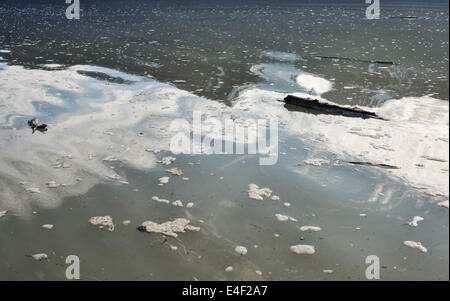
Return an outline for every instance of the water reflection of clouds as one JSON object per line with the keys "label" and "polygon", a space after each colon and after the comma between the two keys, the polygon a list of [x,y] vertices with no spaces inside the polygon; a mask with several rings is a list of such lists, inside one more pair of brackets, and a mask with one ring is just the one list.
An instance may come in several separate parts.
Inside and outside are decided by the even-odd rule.
{"label": "water reflection of clouds", "polygon": [[[172,134],[169,130],[171,121],[177,118],[191,119],[193,111],[203,111],[204,118],[213,117],[220,118],[231,117],[238,123],[250,118],[277,118],[280,124],[281,139],[300,139],[305,141],[311,149],[323,151],[345,158],[399,166],[400,169],[392,171],[393,175],[404,179],[415,185],[420,185],[434,193],[441,193],[448,196],[448,162],[423,158],[448,158],[448,121],[443,121],[448,114],[448,105],[432,98],[423,97],[389,101],[377,110],[379,114],[391,117],[391,121],[366,120],[324,115],[319,116],[298,112],[288,112],[278,100],[283,98],[287,93],[265,89],[265,85],[250,86],[241,91],[232,107],[194,95],[171,85],[122,73],[111,69],[88,66],[74,66],[65,70],[49,71],[35,69],[27,70],[17,66],[7,66],[1,73],[0,110],[0,187],[1,205],[7,209],[29,212],[32,204],[48,207],[57,207],[64,195],[84,193],[98,182],[110,181],[109,176],[117,173],[122,181],[126,181],[118,171],[113,171],[105,158],[114,157],[124,164],[140,169],[148,169],[155,166],[155,155],[144,150],[151,149],[168,150]],[[32,135],[28,128],[18,127],[16,120],[25,123],[28,116],[35,116],[51,126],[47,134]],[[101,73],[133,82],[125,85],[85,76],[79,70]],[[291,87],[296,84],[288,73],[284,74],[275,68],[277,81],[289,81],[285,84]],[[54,189],[45,186],[50,181],[71,185]],[[69,168],[54,168],[55,162],[69,161]],[[41,193],[30,194],[24,190],[31,187],[39,188]],[[45,101],[45,106],[35,107],[34,101]],[[264,68],[266,75],[270,77],[272,68]],[[424,166],[418,169],[416,163]]]}

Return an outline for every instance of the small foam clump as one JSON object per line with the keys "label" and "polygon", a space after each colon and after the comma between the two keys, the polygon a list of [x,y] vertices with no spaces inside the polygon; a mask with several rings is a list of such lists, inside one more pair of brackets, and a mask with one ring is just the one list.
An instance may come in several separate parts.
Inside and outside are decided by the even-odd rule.
{"label": "small foam clump", "polygon": [[157,162],[163,165],[169,165],[173,163],[176,159],[175,157],[168,156],[163,158],[159,161]]}
{"label": "small foam clump", "polygon": [[167,170],[166,171],[166,172],[171,174],[179,176],[183,175],[183,172],[179,169],[175,167]]}
{"label": "small foam clump", "polygon": [[275,214],[275,215],[279,221],[289,221],[287,220],[291,221],[296,222],[298,221],[294,218],[286,215],[279,214]]}
{"label": "small foam clump", "polygon": [[272,189],[271,191],[270,189],[265,187],[260,189],[256,184],[249,184],[248,197],[254,199],[259,200],[263,200],[264,197],[270,197],[272,193]]}
{"label": "small foam clump", "polygon": [[302,231],[311,231],[316,232],[321,230],[321,228],[320,227],[312,226],[303,226],[299,228],[301,232]]}
{"label": "small foam clump", "polygon": [[419,242],[409,241],[404,241],[403,244],[408,247],[417,249],[424,253],[427,253],[427,249]]}
{"label": "small foam clump", "polygon": [[29,257],[33,258],[35,260],[39,261],[48,259],[48,255],[44,253],[37,253],[39,254],[34,254]]}
{"label": "small foam clump", "polygon": [[111,232],[114,231],[114,226],[112,218],[109,216],[94,216],[96,217],[92,217],[89,219],[89,223],[95,226],[99,226],[100,228],[107,227],[107,230]]}
{"label": "small foam clump", "polygon": [[168,177],[162,177],[160,178],[159,179],[159,184],[157,185],[161,185],[166,184],[168,183],[170,178]]}
{"label": "small foam clump", "polygon": [[408,222],[408,225],[413,227],[417,227],[418,226],[418,222],[422,221],[425,219],[422,217],[418,216],[414,216],[412,220],[413,221]]}
{"label": "small foam clump", "polygon": [[247,248],[243,246],[236,246],[235,248],[235,252],[239,254],[240,255],[246,255],[247,253]]}
{"label": "small foam clump", "polygon": [[170,202],[170,201],[166,199],[162,199],[156,196],[153,196],[152,199],[153,200],[157,202],[169,204]]}
{"label": "small foam clump", "polygon": [[449,208],[449,201],[447,200],[448,201],[439,202],[437,205],[441,207]]}
{"label": "small foam clump", "polygon": [[291,251],[297,254],[306,254],[310,255],[315,253],[315,249],[314,246],[308,245],[293,245],[295,246],[291,246],[290,249]]}
{"label": "small foam clump", "polygon": [[330,162],[329,160],[320,158],[311,158],[303,161],[304,165],[305,164],[316,166],[321,166],[325,164],[329,164]]}
{"label": "small foam clump", "polygon": [[199,231],[201,228],[189,225],[190,221],[186,219],[182,218],[177,218],[172,221],[168,221],[161,224],[155,223],[151,221],[146,221],[142,223],[138,230],[147,232],[152,233],[160,233],[164,235],[173,237],[177,237],[179,232],[183,233],[187,230],[192,231]]}

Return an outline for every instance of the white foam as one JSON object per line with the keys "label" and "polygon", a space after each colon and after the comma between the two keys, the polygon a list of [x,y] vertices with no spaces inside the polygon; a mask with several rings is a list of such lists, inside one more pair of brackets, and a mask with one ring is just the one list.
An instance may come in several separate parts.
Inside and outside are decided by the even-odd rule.
{"label": "white foam", "polygon": [[419,242],[409,241],[404,241],[403,244],[408,247],[417,249],[424,253],[427,253],[427,249]]}
{"label": "white foam", "polygon": [[107,227],[107,230],[111,232],[114,231],[114,226],[112,218],[109,216],[94,216],[96,217],[92,217],[89,219],[89,223],[96,226],[99,226],[99,228]]}
{"label": "white foam", "polygon": [[302,231],[312,231],[314,232],[321,231],[321,228],[320,227],[312,226],[303,226],[299,228],[301,232]]}
{"label": "white foam", "polygon": [[297,76],[296,80],[298,84],[299,85],[308,91],[312,91],[316,92],[313,94],[317,94],[320,95],[325,93],[331,90],[333,86],[332,82],[323,78],[310,74],[305,73]]}
{"label": "white foam", "polygon": [[295,246],[291,246],[290,249],[291,251],[297,254],[306,254],[311,255],[315,253],[315,249],[314,246],[310,245],[293,245]]}
{"label": "white foam", "polygon": [[240,255],[246,255],[247,253],[248,252],[246,247],[242,246],[236,246],[235,248],[235,252],[239,254]]}
{"label": "white foam", "polygon": [[270,197],[273,191],[266,187],[262,188],[259,188],[258,185],[254,184],[249,184],[248,194],[249,198],[250,198],[258,200],[263,200],[264,197]]}
{"label": "white foam", "polygon": [[417,227],[418,226],[418,222],[422,221],[425,219],[422,217],[418,216],[414,216],[412,220],[413,221],[408,222],[408,225],[413,227]]}
{"label": "white foam", "polygon": [[168,221],[161,224],[158,224],[150,221],[146,221],[142,223],[142,227],[143,226],[147,232],[160,233],[164,235],[173,237],[177,237],[179,235],[176,233],[183,233],[187,230],[192,231],[199,231],[200,229],[199,227],[195,227],[191,225],[189,225],[190,221],[186,219],[182,218],[177,218],[172,221]]}

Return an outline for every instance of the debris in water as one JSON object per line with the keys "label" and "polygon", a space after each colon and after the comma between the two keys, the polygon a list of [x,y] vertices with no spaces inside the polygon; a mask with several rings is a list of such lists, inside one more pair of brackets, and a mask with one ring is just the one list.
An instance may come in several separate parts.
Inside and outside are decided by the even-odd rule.
{"label": "debris in water", "polygon": [[437,203],[438,206],[442,207],[449,208],[449,201],[447,201],[449,200]]}
{"label": "debris in water", "polygon": [[275,201],[279,201],[280,199],[280,197],[275,195],[273,195],[270,199]]}
{"label": "debris in water", "polygon": [[291,204],[287,202],[286,202],[282,204],[285,206],[288,207],[292,206],[291,205]]}
{"label": "debris in water", "polygon": [[127,226],[132,222],[129,220],[125,220],[121,222],[123,223],[122,224],[126,226]]}
{"label": "debris in water", "polygon": [[188,204],[187,202],[186,208],[191,208],[195,205],[194,204],[193,202],[189,202]]}
{"label": "debris in water", "polygon": [[291,251],[297,254],[308,254],[310,255],[315,253],[315,249],[314,246],[308,245],[293,245],[295,246],[291,246],[290,249]]}
{"label": "debris in water", "polygon": [[43,133],[44,132],[48,130],[48,128],[47,124],[38,124],[38,119],[36,118],[32,118],[34,119],[28,120],[28,124],[32,129],[32,130],[33,135],[36,130],[37,130]]}
{"label": "debris in water", "polygon": [[1,217],[5,216],[8,212],[7,210],[3,211],[0,211],[0,217]]}
{"label": "debris in water", "polygon": [[108,227],[108,231],[112,232],[113,230],[114,232],[114,226],[112,218],[109,216],[95,216],[97,217],[92,217],[89,219],[89,223],[96,226],[97,226],[98,224],[99,228]]}
{"label": "debris in water", "polygon": [[368,214],[362,213],[358,216],[363,217],[367,217],[367,215]]}
{"label": "debris in water", "polygon": [[425,219],[422,217],[418,216],[414,216],[412,220],[413,221],[408,222],[408,225],[413,227],[417,227],[418,226],[418,222],[422,221]]}
{"label": "debris in water", "polygon": [[333,270],[329,269],[326,269],[322,271],[325,273],[333,273]]}
{"label": "debris in water", "polygon": [[199,231],[201,228],[189,225],[190,221],[186,219],[182,218],[177,218],[172,221],[168,221],[161,224],[158,224],[150,221],[146,221],[142,223],[142,225],[137,228],[140,231],[146,232],[161,233],[165,235],[173,237],[178,237],[177,232],[182,232],[183,234],[186,230],[195,231]]}
{"label": "debris in water", "polygon": [[242,255],[246,255],[247,253],[247,248],[243,246],[236,246],[235,248],[235,252],[241,255],[242,257]]}
{"label": "debris in water", "polygon": [[321,228],[320,227],[312,226],[303,226],[299,228],[301,232],[302,231],[312,231],[314,232],[321,231]]}
{"label": "debris in water", "polygon": [[165,171],[174,175],[180,176],[183,175],[183,172],[179,169],[175,167],[167,170]]}
{"label": "debris in water", "polygon": [[229,272],[233,271],[233,267],[231,266],[229,266],[224,269],[226,270],[224,271]]}
{"label": "debris in water", "polygon": [[255,273],[260,276],[262,276],[262,272],[258,270],[256,270]]}
{"label": "debris in water", "polygon": [[421,252],[426,253],[427,253],[427,249],[419,242],[409,241],[404,241],[403,244],[411,248],[415,248],[420,250]]}
{"label": "debris in water", "polygon": [[41,226],[43,228],[49,230],[53,229],[54,225],[50,224],[45,224]]}
{"label": "debris in water", "polygon": [[271,191],[270,189],[265,187],[260,189],[256,184],[249,184],[248,197],[254,199],[259,200],[263,200],[263,197],[270,197],[272,193],[272,189]]}

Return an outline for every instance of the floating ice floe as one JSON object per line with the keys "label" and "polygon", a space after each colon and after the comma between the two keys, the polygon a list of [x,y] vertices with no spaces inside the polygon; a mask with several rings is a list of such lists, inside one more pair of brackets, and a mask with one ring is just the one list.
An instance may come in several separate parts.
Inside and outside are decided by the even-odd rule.
{"label": "floating ice floe", "polygon": [[270,197],[271,200],[278,201],[280,200],[280,197],[275,195],[274,195]]}
{"label": "floating ice floe", "polygon": [[190,202],[186,204],[186,208],[192,208],[194,205],[194,203],[192,202]]}
{"label": "floating ice floe", "polygon": [[324,268],[323,273],[333,273],[333,270],[329,269],[325,269]]}
{"label": "floating ice floe", "polygon": [[176,159],[175,157],[167,156],[169,157],[165,157],[158,161],[157,162],[163,165],[169,165],[173,163]]}
{"label": "floating ice floe", "polygon": [[288,202],[286,202],[282,204],[286,207],[290,207],[292,205]]}
{"label": "floating ice floe", "polygon": [[240,255],[246,255],[247,253],[247,248],[243,246],[236,246],[235,248],[235,252],[239,254]]}
{"label": "floating ice floe", "polygon": [[270,189],[265,187],[260,189],[256,184],[249,184],[248,194],[249,198],[255,199],[258,200],[263,200],[264,197],[270,197],[272,193],[272,189],[271,191]]}
{"label": "floating ice floe", "polygon": [[311,158],[303,161],[304,165],[305,164],[316,166],[321,166],[325,164],[329,164],[330,162],[329,160],[320,158]]}
{"label": "floating ice floe", "polygon": [[152,200],[153,200],[157,202],[169,204],[170,202],[169,200],[158,198],[160,197],[154,196],[153,195]]}
{"label": "floating ice floe", "polygon": [[363,213],[359,214],[360,217],[367,217],[367,214]]}
{"label": "floating ice floe", "polygon": [[256,270],[255,273],[260,276],[262,276],[262,271]]}
{"label": "floating ice floe", "polygon": [[11,51],[10,50],[0,49],[0,53],[11,53]]}
{"label": "floating ice floe", "polygon": [[33,258],[35,260],[39,261],[48,259],[48,255],[44,253],[37,253],[39,254],[34,254],[29,257]]}
{"label": "floating ice floe", "polygon": [[418,226],[418,222],[422,221],[425,219],[422,217],[418,216],[414,216],[412,220],[413,221],[408,222],[408,225],[413,227],[417,227]]}
{"label": "floating ice floe", "polygon": [[89,219],[89,223],[96,226],[99,226],[99,228],[107,227],[107,230],[111,232],[114,231],[114,226],[112,218],[109,216],[95,216],[97,217],[92,217]]}
{"label": "floating ice floe", "polygon": [[229,272],[233,271],[233,267],[231,266],[229,266],[224,269],[226,270],[224,271]]}
{"label": "floating ice floe", "polygon": [[151,221],[146,221],[142,223],[142,225],[137,230],[155,233],[160,233],[166,235],[166,236],[177,237],[177,233],[183,233],[187,230],[192,231],[199,231],[201,228],[189,225],[190,221],[186,219],[182,218],[177,218],[172,221],[168,221],[161,224],[158,224]]}
{"label": "floating ice floe", "polygon": [[445,201],[437,203],[438,206],[442,207],[449,208],[449,200],[448,200],[446,201]]}
{"label": "floating ice floe", "polygon": [[315,253],[315,249],[314,246],[308,245],[293,245],[295,246],[291,246],[290,249],[291,251],[297,254],[308,254],[310,255]]}
{"label": "floating ice floe", "polygon": [[1,217],[5,216],[8,212],[7,210],[3,211],[0,211],[0,217]]}
{"label": "floating ice floe", "polygon": [[123,223],[122,224],[126,226],[127,226],[132,222],[129,220],[125,220],[121,222]]}
{"label": "floating ice floe", "polygon": [[50,224],[45,224],[41,226],[43,228],[49,230],[53,229],[54,225]]}
{"label": "floating ice floe", "polygon": [[312,226],[303,226],[299,228],[301,232],[302,231],[312,231],[314,232],[321,231],[321,228],[320,227]]}
{"label": "floating ice floe", "polygon": [[424,253],[427,253],[427,249],[419,242],[409,241],[404,241],[403,244],[408,247],[417,249]]}
{"label": "floating ice floe", "polygon": [[166,172],[171,174],[179,176],[183,175],[183,172],[179,169],[175,167],[167,170],[166,171]]}
{"label": "floating ice floe", "polygon": [[296,222],[298,221],[294,218],[286,215],[279,214],[275,214],[276,218],[280,221],[286,221],[290,220],[291,221]]}

